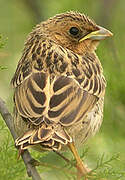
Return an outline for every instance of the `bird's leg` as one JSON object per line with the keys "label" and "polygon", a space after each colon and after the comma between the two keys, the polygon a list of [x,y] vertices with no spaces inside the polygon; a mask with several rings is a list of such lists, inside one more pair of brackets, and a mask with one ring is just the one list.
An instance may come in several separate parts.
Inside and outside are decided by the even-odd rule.
{"label": "bird's leg", "polygon": [[23,155],[24,150],[22,150],[20,146],[19,148],[15,147],[18,149],[18,153],[17,160],[19,160],[21,156],[22,153]]}
{"label": "bird's leg", "polygon": [[70,160],[57,151],[53,150],[53,151],[63,159],[68,163],[72,164],[71,163]]}
{"label": "bird's leg", "polygon": [[[89,171],[85,166],[82,161],[79,155],[75,146],[73,142],[71,143],[69,143],[68,146],[71,151],[73,154],[76,160],[77,175],[77,180],[81,180],[79,179],[83,176],[87,176],[86,175]],[[86,178],[85,180],[87,180]]]}

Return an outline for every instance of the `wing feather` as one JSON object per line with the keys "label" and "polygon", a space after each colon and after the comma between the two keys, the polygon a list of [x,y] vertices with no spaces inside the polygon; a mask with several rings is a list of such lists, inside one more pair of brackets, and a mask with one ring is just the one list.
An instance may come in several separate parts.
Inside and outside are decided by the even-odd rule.
{"label": "wing feather", "polygon": [[[48,88],[49,92],[49,93],[45,91],[33,87],[33,84],[36,84],[36,82],[39,78],[40,76],[40,72],[39,74],[35,74],[35,80],[34,78],[35,83],[32,83],[33,79],[31,74],[30,78],[26,79],[25,82],[18,87],[17,88],[15,92],[15,100],[16,106],[20,114],[24,117],[31,119],[31,122],[36,124],[36,120],[35,118],[45,117],[49,119],[51,121],[56,123],[60,123],[64,126],[68,126],[74,123],[82,116],[92,109],[93,105],[97,102],[98,98],[94,95],[92,95],[82,89],[77,82],[77,81],[69,77],[62,76],[55,78],[52,84],[45,84],[49,86]],[[60,89],[58,85],[58,84],[61,82],[61,84]],[[55,91],[55,87],[56,87],[58,86],[58,90]],[[41,118],[41,122],[43,122],[43,118]],[[37,83],[38,87],[40,87],[38,83],[38,81]],[[62,84],[64,84],[64,89],[62,85]],[[40,123],[40,118],[39,120],[39,125]],[[41,76],[43,75],[41,72]],[[48,101],[48,103],[45,102]]]}
{"label": "wing feather", "polygon": [[[17,139],[16,143],[17,147],[20,144],[22,149],[26,149],[28,147],[32,144],[36,144],[42,142],[43,146],[47,146],[49,149],[52,145],[54,149],[58,149],[61,147],[60,143],[65,144],[72,141],[67,133],[62,129],[62,126],[70,126],[83,119],[92,109],[100,97],[104,97],[106,83],[104,78],[102,74],[102,70],[98,64],[98,58],[93,54],[87,54],[82,57],[82,56],[75,54],[68,49],[64,49],[60,46],[55,44],[51,41],[46,41],[42,42],[35,41],[39,43],[29,47],[25,47],[23,55],[19,63],[15,74],[11,82],[15,88],[14,98],[15,104],[17,111],[22,118],[22,120],[25,119],[31,124],[37,126],[38,130],[32,130],[24,134],[21,138]],[[55,125],[61,126],[61,129],[53,131],[52,126],[57,126]]]}

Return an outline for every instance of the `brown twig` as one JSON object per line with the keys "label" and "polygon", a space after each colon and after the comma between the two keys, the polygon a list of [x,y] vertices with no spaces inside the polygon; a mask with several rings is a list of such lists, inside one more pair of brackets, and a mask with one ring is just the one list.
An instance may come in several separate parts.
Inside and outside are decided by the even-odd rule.
{"label": "brown twig", "polygon": [[53,165],[43,162],[36,162],[35,166],[42,166],[54,169],[58,170],[63,171],[68,174],[75,175],[77,174],[75,172],[65,168],[59,167],[55,165]]}
{"label": "brown twig", "polygon": [[[6,106],[4,101],[0,98],[0,113],[2,117],[10,131],[14,140],[17,138],[16,132],[15,132],[13,124],[13,118],[12,116],[9,112]],[[28,176],[31,177],[32,177],[33,180],[41,180],[41,178],[38,172],[37,171],[35,166],[34,166],[30,163],[32,160],[32,158],[28,150],[25,150],[23,154],[21,154],[21,156],[23,160],[26,167]]]}
{"label": "brown twig", "polygon": [[53,152],[54,152],[58,155],[64,160],[68,163],[72,165],[73,166],[74,166],[68,158],[67,158],[57,151],[53,150]]}

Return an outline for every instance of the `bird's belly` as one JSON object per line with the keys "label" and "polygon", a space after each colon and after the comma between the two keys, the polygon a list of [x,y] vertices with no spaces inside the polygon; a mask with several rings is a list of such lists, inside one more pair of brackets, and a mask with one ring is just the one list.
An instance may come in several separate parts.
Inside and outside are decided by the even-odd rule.
{"label": "bird's belly", "polygon": [[73,139],[73,142],[74,140],[76,146],[79,146],[85,143],[88,138],[94,135],[95,135],[95,134],[99,129],[102,123],[103,117],[103,110],[104,98],[100,98],[99,100],[94,107],[84,118],[85,119],[80,119],[82,120],[74,124],[69,128],[67,130],[70,135]]}

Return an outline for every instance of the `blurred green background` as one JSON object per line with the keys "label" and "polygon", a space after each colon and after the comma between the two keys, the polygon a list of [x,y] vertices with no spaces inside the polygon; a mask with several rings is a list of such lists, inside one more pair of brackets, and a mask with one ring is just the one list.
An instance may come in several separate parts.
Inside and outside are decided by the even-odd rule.
{"label": "blurred green background", "polygon": [[[19,61],[23,47],[24,42],[27,35],[37,23],[58,13],[72,10],[87,14],[95,20],[98,24],[103,26],[112,31],[114,35],[114,37],[101,42],[98,48],[97,53],[103,65],[105,76],[107,80],[107,86],[104,111],[104,119],[103,124],[99,132],[95,137],[91,138],[87,144],[79,150],[81,154],[84,147],[89,149],[84,161],[93,169],[96,165],[98,157],[101,157],[104,153],[106,160],[115,154],[119,154],[119,160],[111,162],[111,167],[114,170],[108,179],[111,180],[125,180],[124,172],[125,170],[125,58],[125,0],[60,0],[11,0],[0,0],[0,33],[3,37],[3,41],[6,41],[4,49],[0,49],[0,66],[6,67],[6,69],[0,70],[0,97],[4,99],[7,103],[8,108],[12,113],[13,105],[12,99],[13,91],[10,86],[10,81],[15,71],[18,60]],[[0,180],[28,180],[28,179],[24,165],[21,159],[17,161],[17,151],[14,147],[14,144],[11,135],[1,117],[0,118]],[[39,172],[41,172],[43,179],[52,180],[62,180],[68,179],[66,172],[61,171],[45,167],[39,167]],[[62,167],[65,163],[58,156],[53,153],[46,153],[42,154],[31,151],[32,155],[43,162]],[[67,156],[71,157],[67,152]]]}

